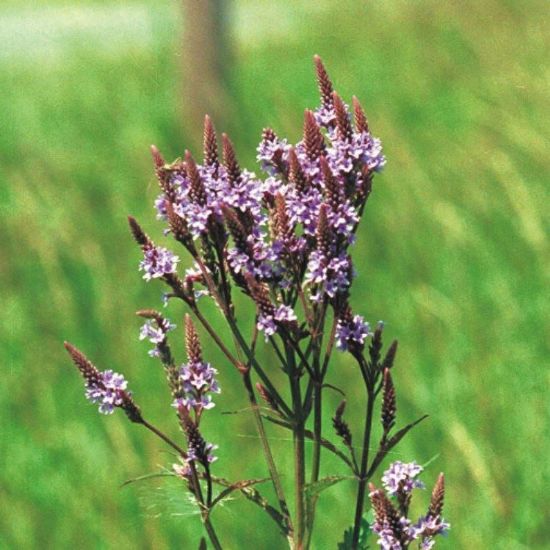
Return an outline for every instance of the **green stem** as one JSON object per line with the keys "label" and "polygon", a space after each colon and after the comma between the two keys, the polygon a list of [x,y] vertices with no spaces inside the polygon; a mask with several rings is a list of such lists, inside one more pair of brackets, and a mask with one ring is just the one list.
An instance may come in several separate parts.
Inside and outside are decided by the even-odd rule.
{"label": "green stem", "polygon": [[356,506],[352,544],[352,548],[357,548],[360,533],[361,523],[363,512],[366,488],[368,479],[367,472],[371,433],[375,396],[372,390],[368,388],[367,393],[367,405],[361,462],[359,476],[359,482]]}
{"label": "green stem", "polygon": [[227,320],[234,335],[239,345],[244,352],[249,363],[254,369],[261,381],[265,386],[273,397],[279,406],[288,417],[293,413],[284,401],[275,387],[260,365],[244,339],[234,319],[230,315]]}
{"label": "green stem", "polygon": [[263,422],[255,395],[249,371],[246,371],[243,375],[243,380],[254,417],[258,434],[261,442],[276,495],[278,499],[281,511],[285,518],[289,532],[292,533],[292,524],[290,519],[290,515],[279,473],[275,464]]}
{"label": "green stem", "polygon": [[154,426],[142,418],[141,424],[173,448],[185,459],[187,457],[187,453],[167,436],[162,432]]}
{"label": "green stem", "polygon": [[295,487],[295,517],[294,548],[297,550],[303,550],[306,524],[304,495],[305,483],[305,421],[303,413],[299,372],[296,367],[294,351],[289,343],[285,342],[291,389],[293,410],[293,428]]}
{"label": "green stem", "polygon": [[222,550],[222,547],[209,517],[203,518],[203,523],[213,547],[217,550]]}
{"label": "green stem", "polygon": [[314,387],[314,441],[312,461],[311,483],[318,481],[319,477],[321,456],[322,419],[322,385],[318,381]]}
{"label": "green stem", "polygon": [[[199,503],[199,507],[201,511],[201,518],[211,542],[216,550],[222,550],[222,547],[217,536],[208,514],[208,509],[205,508],[201,492],[199,479],[193,464],[192,466],[193,476],[193,482],[195,486],[195,495]],[[141,424],[177,451],[184,459],[187,457],[187,453],[167,436],[154,426],[142,418]]]}

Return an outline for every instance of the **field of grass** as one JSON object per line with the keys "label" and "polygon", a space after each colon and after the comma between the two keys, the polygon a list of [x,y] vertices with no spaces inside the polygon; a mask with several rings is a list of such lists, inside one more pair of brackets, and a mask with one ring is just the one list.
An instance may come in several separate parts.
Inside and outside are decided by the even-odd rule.
{"label": "field of grass", "polygon": [[[352,299],[369,320],[385,319],[388,335],[401,341],[395,374],[401,423],[428,412],[430,416],[398,449],[393,458],[431,462],[424,477],[430,485],[440,471],[447,472],[448,492],[445,515],[453,525],[450,537],[438,543],[441,548],[541,549],[550,547],[549,504],[548,308],[549,243],[548,188],[550,134],[548,4],[545,0],[331,2],[235,0],[233,19],[236,47],[230,129],[243,164],[253,168],[255,145],[265,124],[294,139],[299,135],[303,108],[317,105],[311,56],[321,54],[342,96],[361,98],[375,134],[382,138],[389,162],[371,198],[355,250],[358,275]],[[181,133],[179,80],[181,23],[176,2],[86,5],[29,9],[13,0],[0,9],[0,211],[1,215],[0,282],[2,288],[1,361],[0,548],[198,548],[201,525],[177,482],[164,478],[119,488],[125,480],[168,466],[173,460],[160,443],[118,414],[104,419],[82,397],[82,383],[63,351],[62,340],[74,342],[100,366],[124,372],[147,416],[178,438],[162,373],[137,338],[136,308],[159,307],[160,285],[145,285],[137,271],[139,253],[128,234],[125,215],[133,213],[158,240],[161,233],[151,205],[156,193],[147,146],[153,142],[171,159],[199,137]],[[219,368],[224,391],[204,430],[220,447],[216,473],[231,478],[265,475],[249,414],[221,415],[246,406],[237,378],[213,347],[206,346],[208,358]],[[213,515],[226,548],[284,548],[278,534],[250,505],[238,498]],[[341,484],[323,493],[314,548],[334,549],[348,520],[353,485]],[[333,366],[332,379],[344,385],[358,427],[360,398],[353,365],[340,355]],[[286,432],[272,431],[280,455],[291,447]],[[180,320],[183,311],[171,305],[169,316]],[[327,458],[324,474],[339,468]]]}

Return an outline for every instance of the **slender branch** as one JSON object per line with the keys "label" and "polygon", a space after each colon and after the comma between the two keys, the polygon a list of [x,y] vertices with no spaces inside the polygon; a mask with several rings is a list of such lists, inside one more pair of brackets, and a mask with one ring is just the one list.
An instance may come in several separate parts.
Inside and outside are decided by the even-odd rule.
{"label": "slender branch", "polygon": [[292,532],[292,524],[287,504],[279,474],[274,461],[269,444],[256,398],[254,392],[250,376],[250,371],[243,372],[243,379],[255,421],[257,430],[260,438],[270,474],[279,503],[281,511],[285,517],[289,532]]}
{"label": "slender branch", "polygon": [[[222,550],[222,548],[211,521],[208,516],[208,509],[205,505],[202,497],[199,478],[194,465],[191,461],[191,468],[193,476],[194,493],[199,503],[199,507],[201,510],[201,518],[212,544],[216,550]],[[141,424],[173,448],[185,459],[187,458],[187,453],[167,436],[157,428],[144,419],[142,419]]]}
{"label": "slender branch", "polygon": [[359,474],[359,482],[357,498],[353,533],[352,540],[352,548],[356,548],[358,543],[364,506],[365,495],[368,477],[367,472],[369,453],[371,432],[373,416],[373,409],[375,398],[372,389],[367,389],[367,406],[363,441],[363,445],[361,463]]}
{"label": "slender branch", "polygon": [[265,373],[247,344],[233,317],[229,316],[227,319],[232,331],[236,338],[239,345],[247,357],[247,360],[279,406],[288,417],[292,416],[292,411],[285,402],[269,378]]}
{"label": "slender branch", "polygon": [[204,317],[200,311],[197,306],[193,306],[192,309],[193,313],[212,338],[217,345],[227,358],[233,365],[239,369],[240,367],[239,361],[235,358],[227,348],[216,332]]}
{"label": "slender branch", "polygon": [[[354,468],[352,461],[330,441],[322,437],[320,441],[323,447],[337,456],[349,467],[355,475],[358,475],[359,468]],[[264,418],[270,422],[278,425],[287,429],[292,430],[292,425],[287,422],[264,414]],[[314,441],[314,434],[311,430],[305,429],[304,432],[304,436],[308,439]]]}
{"label": "slender branch", "polygon": [[151,424],[144,419],[142,419],[141,424],[152,432],[178,452],[183,459],[187,458],[187,454],[185,450],[179,446],[161,431]]}
{"label": "slender branch", "polygon": [[223,550],[210,519],[207,515],[203,520],[204,525],[211,542],[213,546],[216,550]]}
{"label": "slender branch", "polygon": [[286,360],[288,366],[289,380],[291,388],[293,412],[293,421],[292,425],[294,449],[295,520],[294,543],[296,550],[302,550],[306,527],[304,492],[305,486],[305,431],[300,384],[300,376],[296,366],[294,351],[289,341],[285,341]]}

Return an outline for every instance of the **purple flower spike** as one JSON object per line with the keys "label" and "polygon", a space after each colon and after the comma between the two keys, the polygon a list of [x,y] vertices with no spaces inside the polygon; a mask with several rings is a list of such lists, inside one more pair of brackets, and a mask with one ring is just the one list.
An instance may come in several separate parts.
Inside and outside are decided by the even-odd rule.
{"label": "purple flower spike", "polygon": [[338,349],[345,351],[349,349],[350,344],[356,344],[360,346],[364,346],[365,341],[371,334],[369,323],[365,322],[364,318],[359,315],[354,315],[352,320],[340,319],[337,324],[336,333],[336,344]]}
{"label": "purple flower spike", "polygon": [[404,463],[400,461],[396,461],[390,465],[389,469],[385,471],[381,481],[389,495],[394,495],[400,492],[407,494],[411,493],[413,489],[418,488],[425,489],[424,483],[419,480],[415,479],[424,469],[415,462],[409,463]]}
{"label": "purple flower spike", "polygon": [[127,386],[127,382],[121,374],[116,373],[111,370],[100,372],[97,380],[93,379],[88,380],[86,384],[86,398],[93,403],[99,403],[99,412],[103,414],[112,414],[115,407],[119,407],[123,404],[125,392]]}
{"label": "purple flower spike", "polygon": [[140,329],[139,339],[142,340],[147,339],[156,346],[148,352],[151,357],[159,357],[160,355],[159,345],[164,343],[168,332],[175,329],[177,325],[170,323],[169,320],[159,315],[147,320],[144,325]]}
{"label": "purple flower spike", "polygon": [[154,278],[159,278],[166,274],[175,273],[177,264],[180,258],[167,249],[162,247],[149,247],[144,252],[144,258],[139,265],[139,269],[145,273],[143,277],[147,282]]}
{"label": "purple flower spike", "polygon": [[258,317],[257,328],[264,333],[266,341],[271,336],[277,332],[278,324],[292,323],[296,321],[297,319],[295,312],[290,306],[282,305],[275,310],[273,314],[261,313]]}
{"label": "purple flower spike", "polygon": [[180,378],[185,396],[177,398],[173,403],[173,407],[178,408],[181,406],[185,407],[187,411],[194,410],[199,413],[203,410],[209,410],[215,406],[211,394],[217,394],[221,392],[220,388],[215,377],[217,370],[211,367],[210,363],[202,362],[190,362],[180,367]]}

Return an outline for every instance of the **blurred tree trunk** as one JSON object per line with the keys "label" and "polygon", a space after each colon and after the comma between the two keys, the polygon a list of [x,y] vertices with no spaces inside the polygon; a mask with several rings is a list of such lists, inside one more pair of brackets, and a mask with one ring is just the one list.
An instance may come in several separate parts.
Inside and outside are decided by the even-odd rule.
{"label": "blurred tree trunk", "polygon": [[193,139],[202,135],[202,127],[205,114],[209,114],[218,128],[224,128],[230,109],[230,97],[228,79],[231,60],[231,51],[228,24],[229,0],[183,0],[184,27],[183,58],[183,106],[184,128]]}

